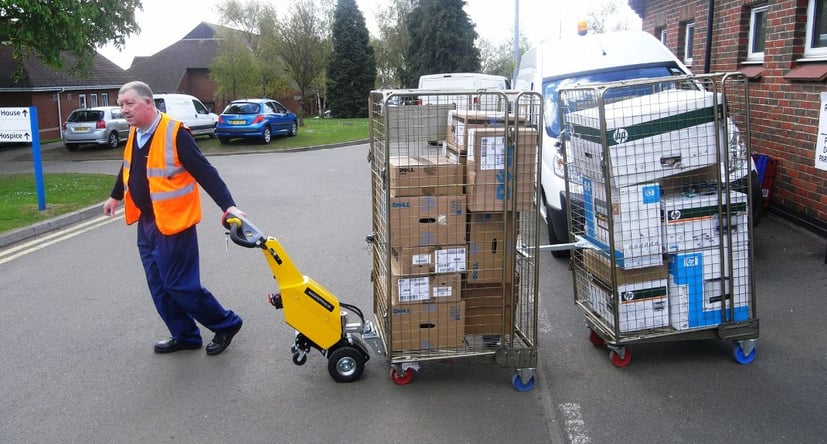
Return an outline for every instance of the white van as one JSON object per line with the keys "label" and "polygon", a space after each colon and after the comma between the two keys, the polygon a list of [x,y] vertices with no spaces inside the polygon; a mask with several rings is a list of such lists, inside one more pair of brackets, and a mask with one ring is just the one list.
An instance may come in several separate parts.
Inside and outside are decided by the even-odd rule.
{"label": "white van", "polygon": [[[628,80],[691,74],[690,70],[667,48],[652,35],[643,31],[623,31],[600,34],[575,35],[560,40],[544,42],[526,52],[521,59],[515,84],[515,90],[527,90],[541,93],[544,99],[543,144],[541,194],[543,200],[540,210],[547,223],[550,244],[568,243],[567,205],[564,176],[565,168],[560,138],[561,129],[557,111],[558,89],[565,87]],[[760,185],[753,169],[753,195],[760,200]],[[552,252],[557,257],[568,256],[568,249]],[[730,143],[738,143],[739,134],[731,134]],[[755,210],[761,206],[753,204]]]}
{"label": "white van", "polygon": [[[510,89],[510,81],[507,77],[478,73],[444,73],[420,76],[418,89],[432,90],[473,91],[502,91]],[[502,111],[502,105],[495,95],[465,95],[454,96],[432,95],[419,96],[422,105],[453,103],[458,110],[469,110]]]}
{"label": "white van", "polygon": [[159,110],[184,123],[191,131],[194,136],[201,135],[207,135],[211,138],[215,136],[215,128],[218,121],[218,116],[210,111],[201,101],[193,96],[184,94],[154,94],[154,99],[156,106]]}

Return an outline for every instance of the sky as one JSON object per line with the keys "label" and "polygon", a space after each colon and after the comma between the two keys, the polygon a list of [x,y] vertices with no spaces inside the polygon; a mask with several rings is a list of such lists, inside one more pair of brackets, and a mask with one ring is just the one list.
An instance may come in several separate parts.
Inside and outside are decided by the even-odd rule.
{"label": "sky", "polygon": [[[568,0],[466,0],[465,10],[476,25],[478,34],[496,45],[513,38],[514,29],[515,1],[519,1],[519,31],[533,41],[549,37],[548,33],[559,33],[568,28],[575,33],[577,20],[585,18],[587,5],[592,2],[604,2],[610,0],[587,0],[575,2]],[[181,39],[201,22],[219,23],[217,7],[223,0],[143,0],[143,10],[136,11],[136,19],[141,29],[141,33],[130,36],[122,50],[110,46],[99,48],[99,52],[124,69],[130,66],[134,56],[150,56]],[[377,31],[374,18],[379,10],[386,8],[391,0],[355,0],[365,19],[369,32],[376,37]],[[291,0],[271,0],[278,11],[290,11]],[[637,17],[630,12],[633,21]]]}

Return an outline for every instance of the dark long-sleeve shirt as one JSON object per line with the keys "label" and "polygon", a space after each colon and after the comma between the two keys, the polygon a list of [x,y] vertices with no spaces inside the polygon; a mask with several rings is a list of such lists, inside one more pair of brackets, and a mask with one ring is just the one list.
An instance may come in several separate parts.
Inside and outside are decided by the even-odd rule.
{"label": "dark long-sleeve shirt", "polygon": [[[198,147],[192,135],[188,130],[181,128],[177,134],[176,140],[179,159],[182,165],[195,179],[219,207],[223,212],[231,206],[235,206],[235,202],[228,188],[218,172],[206,158]],[[141,149],[137,147],[137,137],[134,138],[130,168],[129,187],[132,198],[143,214],[153,214],[149,191],[149,187],[146,174],[147,152],[152,142],[153,134]],[[121,201],[124,197],[123,176],[123,168],[121,167],[110,197]]]}

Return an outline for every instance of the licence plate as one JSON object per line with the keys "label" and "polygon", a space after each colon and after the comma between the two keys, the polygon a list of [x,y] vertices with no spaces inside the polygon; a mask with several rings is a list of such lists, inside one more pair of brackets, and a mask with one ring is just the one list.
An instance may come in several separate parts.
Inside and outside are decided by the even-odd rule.
{"label": "licence plate", "polygon": [[73,130],[73,132],[85,133],[90,131],[90,128],[88,127],[74,127]]}
{"label": "licence plate", "polygon": [[244,125],[246,122],[243,120],[229,120],[230,124],[237,125]]}

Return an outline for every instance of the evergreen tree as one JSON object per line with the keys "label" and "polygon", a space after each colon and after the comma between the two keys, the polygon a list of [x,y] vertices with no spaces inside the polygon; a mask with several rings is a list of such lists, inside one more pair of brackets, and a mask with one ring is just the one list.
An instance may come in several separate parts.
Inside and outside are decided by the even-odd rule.
{"label": "evergreen tree", "polygon": [[463,72],[480,72],[480,51],[474,44],[478,35],[472,22],[463,8],[465,4],[465,0],[420,0],[409,16],[406,24],[409,36],[409,44],[406,53],[407,68],[400,74],[405,87],[417,88],[420,75],[440,73]]}
{"label": "evergreen tree", "polygon": [[335,10],[332,30],[333,48],[327,72],[327,95],[329,107],[333,116],[343,118],[368,117],[368,96],[374,86],[376,75],[376,62],[373,48],[370,44],[369,35],[364,18],[354,0],[339,0]]}

